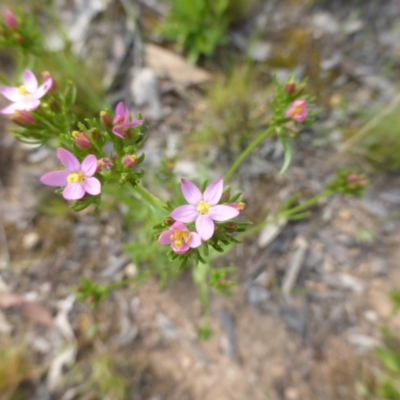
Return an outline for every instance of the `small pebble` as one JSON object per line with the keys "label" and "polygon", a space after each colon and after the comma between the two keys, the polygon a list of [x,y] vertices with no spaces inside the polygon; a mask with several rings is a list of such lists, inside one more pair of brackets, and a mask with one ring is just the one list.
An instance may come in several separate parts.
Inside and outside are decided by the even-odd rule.
{"label": "small pebble", "polygon": [[25,234],[22,240],[22,245],[24,249],[28,251],[36,249],[40,244],[41,240],[39,234],[35,232],[30,232],[26,234]]}

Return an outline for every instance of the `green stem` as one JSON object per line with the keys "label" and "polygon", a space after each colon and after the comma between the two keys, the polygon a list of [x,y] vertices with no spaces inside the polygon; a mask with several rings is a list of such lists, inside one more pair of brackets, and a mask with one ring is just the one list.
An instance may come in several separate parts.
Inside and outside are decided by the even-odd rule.
{"label": "green stem", "polygon": [[105,290],[108,292],[110,292],[116,289],[127,286],[128,285],[131,283],[136,282],[138,279],[137,275],[133,277],[129,278],[116,282],[110,284],[105,286],[104,289]]}
{"label": "green stem", "polygon": [[301,204],[293,208],[286,210],[283,211],[283,213],[278,213],[278,216],[283,217],[287,217],[291,215],[295,214],[308,208],[312,206],[318,202],[320,200],[326,197],[328,197],[333,193],[329,190],[326,190]]}
{"label": "green stem", "polygon": [[272,224],[282,219],[285,219],[298,213],[312,206],[316,203],[323,198],[330,196],[333,193],[329,190],[326,190],[301,204],[293,208],[282,210],[276,215],[270,219],[263,221],[237,236],[240,241],[247,237],[257,233],[262,230],[266,226]]}
{"label": "green stem", "polygon": [[144,186],[140,185],[137,185],[133,190],[140,195],[141,198],[148,203],[159,209],[164,210],[164,203],[157,197],[148,191]]}
{"label": "green stem", "polygon": [[236,171],[249,155],[274,131],[275,127],[276,126],[271,126],[265,131],[261,134],[242,152],[228,171],[225,175],[224,180],[226,182],[231,178]]}

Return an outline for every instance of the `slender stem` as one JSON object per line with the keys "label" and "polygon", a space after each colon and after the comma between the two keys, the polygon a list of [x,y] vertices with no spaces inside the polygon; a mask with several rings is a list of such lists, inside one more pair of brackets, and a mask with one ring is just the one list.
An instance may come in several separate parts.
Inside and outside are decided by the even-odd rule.
{"label": "slender stem", "polygon": [[142,198],[144,200],[155,207],[156,208],[164,210],[164,203],[157,197],[148,191],[144,186],[140,185],[139,185],[134,188],[135,192],[139,194]]}
{"label": "slender stem", "polygon": [[138,279],[137,275],[133,277],[129,278],[116,282],[107,285],[103,288],[108,292],[110,292],[116,289],[127,286],[128,285],[131,283],[136,282]]}
{"label": "slender stem", "polygon": [[240,166],[245,160],[252,152],[254,150],[269,136],[271,135],[275,128],[276,127],[272,126],[265,131],[256,138],[239,156],[235,161],[233,165],[230,167],[229,171],[225,174],[224,181],[227,182],[233,175]]}
{"label": "slender stem", "polygon": [[330,196],[333,193],[329,190],[326,190],[301,204],[293,208],[286,210],[282,213],[277,213],[282,217],[286,217],[295,214],[308,208],[315,204],[320,200],[323,198]]}
{"label": "slender stem", "polygon": [[331,195],[332,193],[329,189],[323,192],[306,201],[298,206],[280,211],[280,212],[270,219],[264,221],[254,226],[242,233],[238,235],[238,239],[241,240],[247,237],[257,233],[262,230],[266,226],[272,224],[280,220],[287,218],[296,214],[310,207],[315,204],[320,200]]}

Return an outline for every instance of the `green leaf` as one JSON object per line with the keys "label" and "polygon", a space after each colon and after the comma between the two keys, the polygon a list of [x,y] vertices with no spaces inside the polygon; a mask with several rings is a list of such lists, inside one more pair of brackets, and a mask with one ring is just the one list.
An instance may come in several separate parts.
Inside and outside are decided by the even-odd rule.
{"label": "green leaf", "polygon": [[399,353],[394,351],[394,349],[389,351],[382,348],[378,348],[377,350],[376,348],[376,353],[381,362],[389,371],[400,375],[400,355]]}

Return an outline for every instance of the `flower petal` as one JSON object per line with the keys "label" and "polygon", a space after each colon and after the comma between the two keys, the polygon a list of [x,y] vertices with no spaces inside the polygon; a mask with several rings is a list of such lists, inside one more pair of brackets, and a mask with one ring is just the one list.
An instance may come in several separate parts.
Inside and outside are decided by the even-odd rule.
{"label": "flower petal", "polygon": [[89,155],[84,159],[82,163],[81,170],[86,177],[88,177],[93,176],[96,171],[97,167],[97,160],[96,156],[91,154],[92,155]]}
{"label": "flower petal", "polygon": [[190,249],[189,245],[187,243],[183,243],[181,247],[179,248],[175,247],[173,242],[172,244],[171,242],[171,246],[174,252],[178,254],[182,254],[186,252]]}
{"label": "flower petal", "polygon": [[190,232],[191,236],[187,244],[192,248],[196,248],[200,246],[202,243],[201,238],[199,234],[195,232]]}
{"label": "flower petal", "polygon": [[206,241],[207,240],[211,238],[214,232],[214,225],[213,221],[209,216],[205,215],[200,215],[196,220],[196,229],[201,238]]}
{"label": "flower petal", "polygon": [[28,70],[25,70],[23,74],[23,84],[28,91],[28,92],[32,93],[36,91],[38,87],[38,83],[36,78],[32,71]]}
{"label": "flower petal", "polygon": [[158,243],[164,245],[169,245],[171,244],[171,240],[170,238],[172,233],[171,230],[169,230],[161,233],[158,239]]}
{"label": "flower petal", "polygon": [[115,112],[115,117],[119,117],[124,116],[125,112],[125,107],[123,102],[122,101],[117,104]]}
{"label": "flower petal", "polygon": [[123,127],[135,128],[143,124],[143,120],[136,120],[131,122],[125,123],[124,122]]}
{"label": "flower petal", "polygon": [[185,224],[181,223],[183,222],[176,221],[175,223],[171,225],[170,230],[177,230],[184,231],[188,231],[188,229]]}
{"label": "flower petal", "polygon": [[0,89],[0,93],[9,100],[14,102],[18,102],[24,96],[21,96],[17,87],[4,87]]}
{"label": "flower petal", "polygon": [[44,175],[40,178],[40,182],[46,185],[50,186],[59,187],[66,186],[67,184],[67,178],[69,174],[69,172],[65,170],[61,171],[56,171],[50,172]]}
{"label": "flower petal", "polygon": [[185,223],[194,222],[198,215],[197,209],[194,206],[190,205],[184,205],[177,208],[171,212],[170,216],[177,221]]}
{"label": "flower petal", "polygon": [[86,178],[85,183],[84,181],[83,187],[85,191],[86,192],[92,195],[99,195],[101,192],[101,184],[99,180],[97,178],[93,177],[88,177],[90,178]]}
{"label": "flower petal", "polygon": [[10,115],[8,114],[13,114],[17,111],[23,111],[20,104],[18,103],[14,103],[0,110],[1,115],[2,114],[5,114]]}
{"label": "flower petal", "polygon": [[77,158],[70,152],[62,148],[58,148],[57,151],[57,156],[64,167],[70,172],[75,172],[80,170],[80,164]]}
{"label": "flower petal", "polygon": [[222,195],[223,189],[223,180],[221,176],[220,179],[214,182],[211,182],[206,189],[203,196],[204,201],[211,204],[212,205],[216,205],[220,199]]}
{"label": "flower petal", "polygon": [[84,197],[85,193],[85,191],[82,184],[80,183],[74,183],[65,187],[63,194],[64,199],[69,200],[78,200]]}
{"label": "flower petal", "polygon": [[36,99],[39,99],[45,95],[51,88],[52,87],[53,81],[51,78],[48,78],[42,85],[38,87],[38,88],[33,94]]}
{"label": "flower petal", "polygon": [[239,210],[227,205],[217,205],[210,208],[208,215],[210,218],[216,221],[225,221],[231,219],[235,217],[240,214]]}
{"label": "flower petal", "polygon": [[190,205],[197,206],[197,205],[203,198],[202,194],[198,188],[195,184],[185,179],[181,179],[181,190],[183,195],[186,200]]}
{"label": "flower petal", "polygon": [[26,98],[20,101],[21,102],[15,103],[19,106],[19,110],[24,111],[32,111],[36,109],[40,106],[40,100],[33,98]]}
{"label": "flower petal", "polygon": [[125,136],[124,138],[122,127],[114,127],[114,129],[112,131],[115,135],[123,139],[125,139]]}

